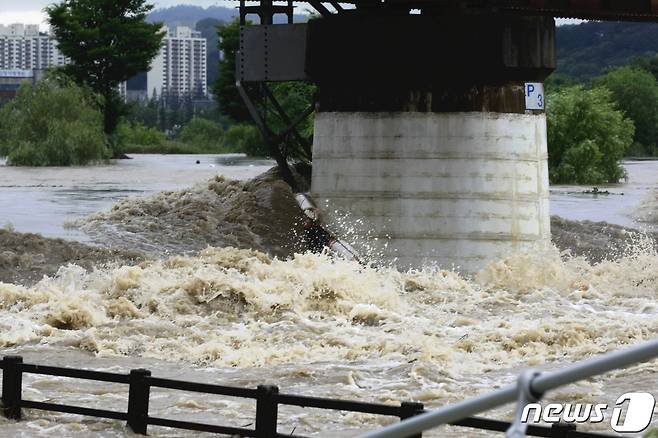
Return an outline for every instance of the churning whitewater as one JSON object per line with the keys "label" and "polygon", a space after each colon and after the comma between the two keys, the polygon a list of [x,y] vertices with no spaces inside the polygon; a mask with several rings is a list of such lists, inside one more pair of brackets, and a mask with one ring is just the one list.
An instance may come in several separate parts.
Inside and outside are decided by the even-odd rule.
{"label": "churning whitewater", "polygon": [[[117,357],[150,359],[210,370],[208,381],[223,383],[228,369],[258,370],[259,383],[282,370],[297,383],[310,380],[301,393],[392,402],[419,400],[431,407],[459,400],[510,382],[522,367],[569,362],[653,338],[658,330],[658,255],[651,237],[633,233],[628,248],[617,248],[622,256],[596,264],[556,249],[518,254],[491,263],[472,278],[434,268],[403,272],[387,267],[367,267],[323,254],[298,253],[281,244],[283,234],[266,242],[258,235],[294,222],[296,214],[266,216],[265,209],[294,202],[282,188],[257,180],[245,184],[216,179],[192,189],[125,201],[106,212],[78,221],[89,229],[136,239],[133,248],[178,250],[180,256],[154,257],[154,251],[134,263],[109,265],[88,269],[72,264],[60,267],[56,274],[30,285],[0,283],[0,346],[13,351],[83,352],[98,360]],[[305,428],[309,433],[322,432],[326,426],[350,436],[386,421],[368,416],[323,417],[305,412],[285,421],[284,426]],[[592,401],[614,397],[598,378],[568,394],[571,400]],[[191,241],[195,233],[204,237],[231,221],[230,232],[210,243],[252,244],[261,251],[228,246],[197,250],[199,239]],[[35,434],[47,435],[57,421],[43,414],[37,423],[26,422]],[[171,412],[188,409],[224,412],[216,406],[190,405],[183,409],[177,399]],[[64,435],[98,430],[84,423],[72,429],[70,423],[63,430]],[[638,366],[626,372],[656,378],[656,369]],[[318,374],[323,382],[337,382],[321,390],[311,382]],[[37,384],[28,388],[33,397],[47,397]],[[172,234],[187,221],[193,225],[186,234]],[[239,422],[243,415],[235,405],[229,417]],[[279,251],[290,253],[286,259],[271,256]],[[277,192],[278,205],[270,203]],[[94,359],[84,364],[94,369]]]}
{"label": "churning whitewater", "polygon": [[658,257],[655,253],[641,254],[593,266],[581,259],[562,260],[557,252],[515,256],[491,264],[473,280],[467,280],[452,271],[425,270],[403,273],[390,269],[378,270],[320,255],[297,255],[290,261],[272,259],[260,252],[230,248],[209,248],[192,257],[178,256],[168,259],[88,272],[74,265],[61,268],[57,274],[30,287],[0,283],[0,342],[3,347],[33,343],[74,347],[100,355],[132,355],[226,367],[252,367],[334,361],[384,360],[440,364],[458,377],[460,373],[482,373],[489,370],[509,368],[529,360],[536,363],[566,359],[571,360],[648,338],[658,330]]}

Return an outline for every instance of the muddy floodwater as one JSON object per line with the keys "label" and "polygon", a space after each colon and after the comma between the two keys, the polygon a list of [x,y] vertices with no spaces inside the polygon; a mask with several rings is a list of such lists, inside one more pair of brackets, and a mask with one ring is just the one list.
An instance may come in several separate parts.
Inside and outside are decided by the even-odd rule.
{"label": "muddy floodwater", "polygon": [[[0,158],[0,227],[10,225],[17,231],[38,233],[48,237],[60,237],[88,242],[89,236],[77,229],[64,226],[67,220],[87,215],[108,208],[119,200],[152,194],[163,191],[181,189],[220,174],[228,178],[245,180],[260,174],[275,164],[269,160],[254,160],[236,154],[226,155],[134,155],[132,160],[115,160],[104,166],[61,168],[19,168],[4,166],[4,161]],[[646,217],[658,210],[658,161],[635,161],[624,163],[629,176],[626,184],[598,186],[601,191],[610,191],[610,195],[594,195],[581,193],[591,188],[578,186],[551,186],[551,213],[566,219],[600,221],[630,227],[655,227],[654,222],[638,220],[638,216]]]}
{"label": "muddy floodwater", "polygon": [[624,163],[628,175],[626,182],[619,184],[606,184],[595,187],[603,194],[591,194],[593,187],[571,186],[559,185],[551,186],[551,214],[572,220],[579,220],[602,221],[627,227],[638,228],[656,229],[658,209],[658,161],[628,161]]}
{"label": "muddy floodwater", "polygon": [[[387,403],[418,400],[431,409],[509,384],[526,367],[550,369],[658,336],[658,256],[649,236],[637,238],[635,247],[620,258],[595,264],[549,249],[495,260],[472,278],[431,268],[408,272],[363,266],[323,255],[299,254],[279,259],[265,253],[278,246],[263,239],[264,222],[285,223],[286,217],[264,216],[260,210],[288,202],[284,189],[267,179],[231,183],[230,178],[250,179],[270,167],[271,163],[243,161],[238,157],[179,157],[144,156],[106,166],[80,169],[19,169],[0,167],[0,223],[11,223],[16,230],[97,242],[100,235],[116,243],[134,242],[139,250],[164,244],[171,252],[137,262],[86,269],[73,264],[61,267],[57,274],[35,283],[0,283],[0,354],[22,354],[28,362],[122,372],[135,368],[149,368],[154,376],[238,386],[278,385],[281,392]],[[628,163],[629,183],[607,189],[624,195],[583,195],[583,188],[559,187],[553,189],[553,212],[567,217],[655,228],[658,162]],[[150,415],[233,426],[253,427],[255,407],[252,401],[153,389]],[[23,393],[26,399],[109,409],[125,409],[128,401],[125,386],[26,374]],[[27,410],[20,423],[0,419],[0,436],[47,437],[98,437],[131,435],[122,422]],[[658,363],[654,361],[566,387],[548,395],[547,400],[577,403],[611,403],[625,392],[649,391],[658,397]],[[281,407],[279,433],[325,437],[351,437],[394,420],[362,414]],[[177,253],[176,240],[193,241],[189,233],[168,239],[187,219],[193,235],[225,232],[238,242],[251,241],[263,251],[216,246]],[[458,428],[443,428],[423,434],[430,437],[503,436]],[[176,437],[200,435],[150,426],[150,436]],[[513,406],[486,413],[486,417],[509,419]],[[608,421],[582,427],[612,434]]]}
{"label": "muddy floodwater", "polygon": [[89,237],[77,230],[64,227],[66,220],[90,214],[107,208],[117,201],[130,197],[143,196],[163,191],[180,189],[220,174],[232,179],[249,179],[272,167],[273,161],[248,159],[240,154],[223,155],[133,155],[131,160],[112,160],[108,165],[77,167],[32,168],[7,167],[0,158],[0,227],[10,225],[17,231],[38,233],[48,237],[60,237],[87,242]]}

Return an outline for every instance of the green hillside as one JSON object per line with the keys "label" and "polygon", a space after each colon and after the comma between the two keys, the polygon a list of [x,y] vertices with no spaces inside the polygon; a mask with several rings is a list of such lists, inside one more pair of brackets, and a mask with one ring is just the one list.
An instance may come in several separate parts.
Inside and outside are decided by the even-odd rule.
{"label": "green hillside", "polygon": [[636,57],[652,56],[658,53],[658,24],[646,23],[588,22],[577,25],[560,26],[557,30],[557,41],[558,73],[569,76],[579,80],[587,79],[602,74],[608,67],[624,65]]}

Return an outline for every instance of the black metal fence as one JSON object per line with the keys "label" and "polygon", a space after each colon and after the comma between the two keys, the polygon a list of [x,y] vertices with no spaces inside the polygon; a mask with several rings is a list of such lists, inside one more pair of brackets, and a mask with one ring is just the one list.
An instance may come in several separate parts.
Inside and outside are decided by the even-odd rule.
{"label": "black metal fence", "polygon": [[[284,405],[363,413],[406,419],[424,412],[424,407],[421,403],[404,402],[397,406],[313,397],[281,394],[276,386],[260,385],[255,389],[224,386],[158,378],[152,377],[150,371],[143,369],[131,370],[129,374],[124,374],[28,364],[19,356],[5,356],[0,363],[0,367],[3,371],[2,392],[2,413],[7,419],[21,420],[21,408],[33,409],[126,421],[134,433],[146,434],[148,425],[245,437],[268,438],[280,437],[305,438],[301,436],[277,433],[278,407]],[[149,416],[150,388],[160,388],[256,400],[255,428],[251,429],[183,421]],[[22,399],[22,379],[24,373],[37,374],[123,384],[129,385],[127,412],[106,410],[27,400]],[[579,432],[574,425],[556,425],[552,427],[529,426],[527,436],[553,438],[609,438],[609,435]],[[506,422],[479,418],[469,418],[458,422],[453,425],[504,433],[510,425]],[[421,434],[408,438],[422,438]]]}

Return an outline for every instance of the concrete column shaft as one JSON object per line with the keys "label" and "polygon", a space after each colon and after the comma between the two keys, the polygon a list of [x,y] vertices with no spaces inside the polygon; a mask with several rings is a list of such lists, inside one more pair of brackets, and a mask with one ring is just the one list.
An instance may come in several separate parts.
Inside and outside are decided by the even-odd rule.
{"label": "concrete column shaft", "polygon": [[376,236],[380,244],[389,243],[384,257],[403,268],[437,264],[449,268],[454,266],[466,271],[476,270],[488,260],[548,242],[550,238],[548,206],[548,179],[545,116],[473,112],[464,113],[354,113],[329,112],[318,114],[316,118],[312,190],[314,196],[324,208],[330,223],[337,224],[347,211],[352,219],[361,219],[361,229],[355,235],[368,236],[367,245],[372,245]]}
{"label": "concrete column shaft", "polygon": [[370,247],[379,241],[385,258],[403,268],[437,264],[473,272],[489,260],[550,242],[546,125],[544,112],[526,109],[525,82],[543,82],[555,66],[553,19],[496,15],[419,16],[392,16],[372,17],[356,15],[310,21],[307,44],[307,74],[319,84],[319,103],[315,121],[312,190],[332,225],[338,227],[346,214],[354,224],[363,224],[360,233]]}

